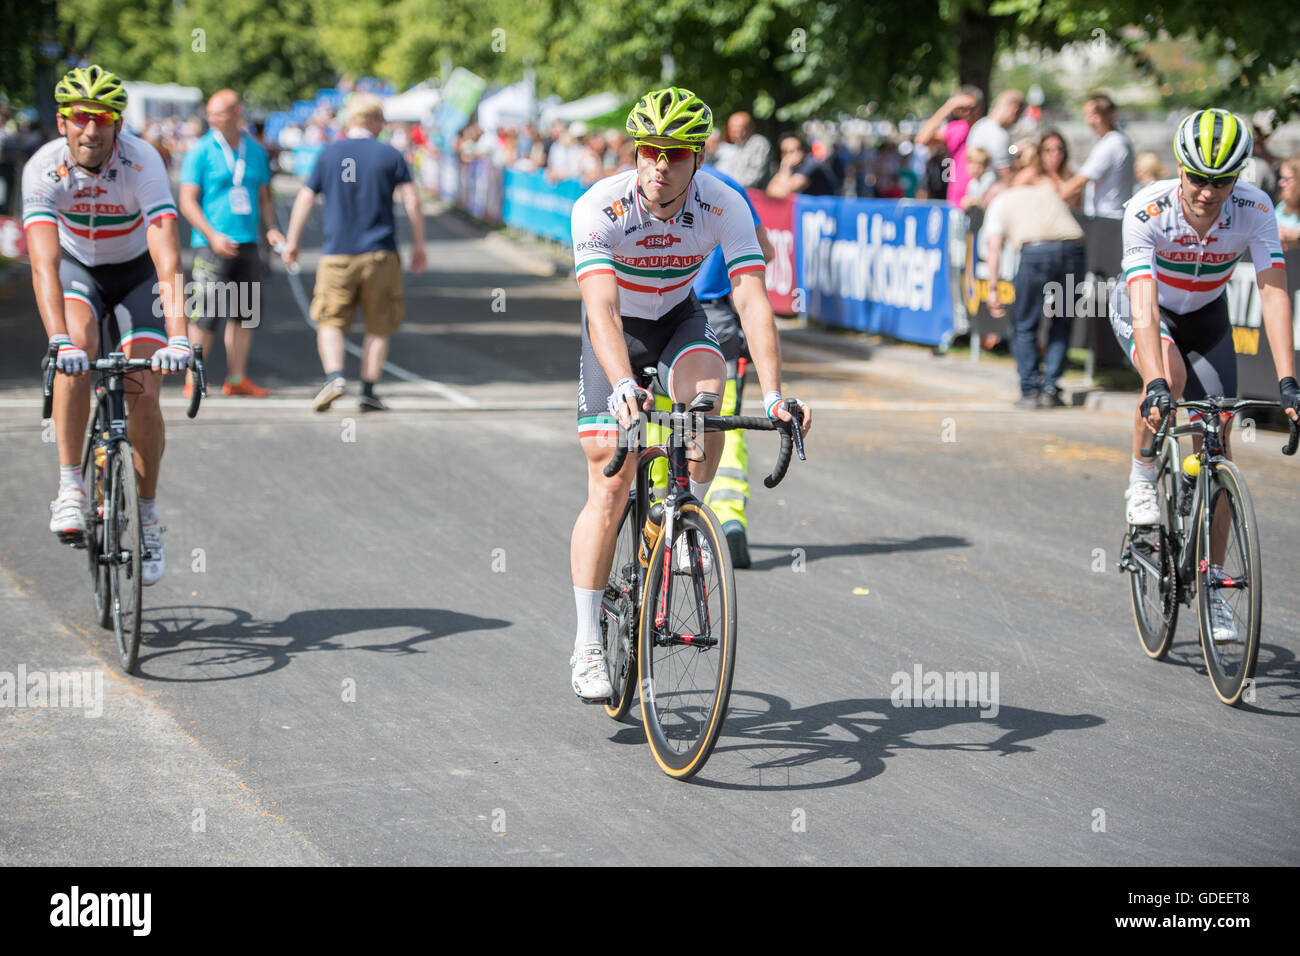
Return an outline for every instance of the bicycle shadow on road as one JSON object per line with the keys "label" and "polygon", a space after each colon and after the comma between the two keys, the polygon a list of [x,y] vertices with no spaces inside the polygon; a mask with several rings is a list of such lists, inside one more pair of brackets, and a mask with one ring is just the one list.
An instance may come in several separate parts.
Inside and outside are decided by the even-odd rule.
{"label": "bicycle shadow on road", "polygon": [[792,561],[801,560],[808,562],[837,557],[881,554],[951,548],[971,547],[971,542],[967,538],[942,535],[929,535],[911,539],[885,539],[847,544],[774,544],[749,542],[750,551],[780,551],[777,556],[754,561],[748,571],[762,571],[788,567]]}
{"label": "bicycle shadow on road", "polygon": [[843,699],[796,709],[781,696],[738,690],[732,696],[722,735],[707,765],[692,782],[707,787],[732,790],[785,791],[819,789],[849,785],[868,780],[885,771],[885,760],[905,750],[957,750],[1002,757],[1036,752],[1026,742],[1058,732],[1091,729],[1105,723],[1102,717],[1091,714],[1061,714],[1002,705],[993,718],[983,718],[978,707],[895,707],[890,699]]}
{"label": "bicycle shadow on road", "polygon": [[[509,627],[513,622],[441,609],[415,608],[337,608],[297,611],[278,621],[260,620],[242,609],[191,605],[146,610],[142,622],[142,647],[136,675],[145,679],[170,682],[201,682],[237,679],[269,673],[285,667],[293,657],[306,652],[346,650],[408,655],[425,653],[419,645],[431,640],[474,631]],[[405,636],[363,643],[346,640],[350,635],[370,635],[386,631],[404,632]]]}
{"label": "bicycle shadow on road", "polygon": [[[1255,698],[1252,702],[1243,697],[1236,710],[1282,717],[1300,717],[1300,663],[1292,650],[1277,644],[1261,642],[1255,672]],[[1209,680],[1202,647],[1198,635],[1187,640],[1179,640],[1177,636],[1164,662],[1191,669],[1200,679]],[[1275,702],[1288,702],[1289,706],[1279,707],[1269,706]]]}

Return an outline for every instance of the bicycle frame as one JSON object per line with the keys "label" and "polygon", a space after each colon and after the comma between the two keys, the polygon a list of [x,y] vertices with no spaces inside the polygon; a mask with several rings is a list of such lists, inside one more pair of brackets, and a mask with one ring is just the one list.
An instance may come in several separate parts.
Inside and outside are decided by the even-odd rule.
{"label": "bicycle frame", "polygon": [[[1210,480],[1219,464],[1227,460],[1224,442],[1225,420],[1230,420],[1239,412],[1251,408],[1277,409],[1277,403],[1245,400],[1228,403],[1223,400],[1210,399],[1203,401],[1180,402],[1174,407],[1201,412],[1200,419],[1170,428],[1173,414],[1167,415],[1150,448],[1144,450],[1144,456],[1158,452],[1161,460],[1156,483],[1167,471],[1175,476],[1176,493],[1172,509],[1172,533],[1177,599],[1190,608],[1195,595],[1197,546],[1200,541],[1200,554],[1211,554],[1212,516],[1205,515],[1202,510],[1210,495]],[[1200,465],[1186,513],[1180,506],[1185,495],[1187,478],[1182,469],[1182,455],[1178,440],[1182,436],[1201,436]],[[1157,579],[1161,571],[1138,549],[1129,547],[1124,557],[1141,565]],[[1291,436],[1283,454],[1294,454],[1298,429],[1290,422]],[[1240,579],[1224,583],[1224,587],[1245,588],[1251,583]]]}

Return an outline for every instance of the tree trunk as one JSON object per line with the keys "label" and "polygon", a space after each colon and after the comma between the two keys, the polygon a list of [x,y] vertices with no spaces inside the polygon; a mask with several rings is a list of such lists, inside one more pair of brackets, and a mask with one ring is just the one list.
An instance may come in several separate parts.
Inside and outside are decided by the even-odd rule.
{"label": "tree trunk", "polygon": [[967,6],[962,9],[957,26],[957,50],[959,83],[973,85],[984,91],[987,102],[995,95],[990,86],[998,32],[1005,18],[989,14],[986,7]]}

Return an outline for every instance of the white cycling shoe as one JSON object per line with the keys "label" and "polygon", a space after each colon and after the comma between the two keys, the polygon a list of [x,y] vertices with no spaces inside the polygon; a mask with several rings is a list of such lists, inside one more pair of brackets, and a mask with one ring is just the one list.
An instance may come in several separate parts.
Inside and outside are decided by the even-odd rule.
{"label": "white cycling shoe", "polygon": [[576,653],[570,660],[572,671],[572,686],[576,695],[585,702],[595,703],[607,700],[612,696],[612,685],[610,681],[602,646],[598,644],[591,644],[583,647],[581,654]]}
{"label": "white cycling shoe", "polygon": [[[678,537],[674,547],[674,572],[680,574],[689,574],[691,569],[691,557],[686,535]],[[701,538],[699,542],[699,551],[703,567],[703,571],[706,576],[713,570],[713,556],[709,544]]]}
{"label": "white cycling shoe", "polygon": [[1215,643],[1221,645],[1237,641],[1239,636],[1232,607],[1224,597],[1216,591],[1212,595],[1210,601],[1210,613],[1212,636]]}
{"label": "white cycling shoe", "polygon": [[81,488],[66,488],[61,490],[55,500],[50,503],[51,517],[49,527],[51,532],[59,536],[60,540],[66,543],[80,543],[83,539],[86,529],[84,510],[86,499]]}
{"label": "white cycling shoe", "polygon": [[1160,512],[1156,488],[1151,481],[1139,480],[1130,484],[1124,495],[1126,502],[1126,519],[1129,524],[1135,526],[1150,526],[1160,523]]}
{"label": "white cycling shoe", "polygon": [[153,586],[163,577],[165,570],[165,555],[162,534],[167,529],[158,522],[142,523],[141,530],[145,553],[142,557],[142,570],[141,581],[144,586]]}

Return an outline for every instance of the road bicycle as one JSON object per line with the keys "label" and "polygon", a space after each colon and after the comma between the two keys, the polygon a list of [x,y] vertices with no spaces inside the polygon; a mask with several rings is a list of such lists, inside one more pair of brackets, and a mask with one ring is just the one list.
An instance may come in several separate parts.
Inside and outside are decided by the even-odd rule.
{"label": "road bicycle", "polygon": [[[698,451],[703,432],[741,428],[782,432],[776,468],[763,482],[772,489],[786,476],[793,447],[804,460],[802,433],[798,424],[741,416],[703,416],[702,411],[717,404],[717,394],[701,392],[689,404],[675,403],[660,422],[667,432],[665,445],[643,445],[640,426],[630,435],[620,427],[617,450],[603,471],[607,478],[617,474],[633,446],[637,453],[636,476],[619,525],[610,576],[602,597],[601,630],[613,693],[603,706],[616,721],[624,719],[638,690],[646,736],[657,765],[672,778],[689,779],[705,765],[721,732],[729,700],[737,643],[737,601],[730,552],[718,519],[706,505],[690,493],[688,462]],[[667,495],[654,499],[649,468],[660,457],[668,461]],[[647,369],[638,378],[648,389],[655,370]],[[786,408],[797,421],[800,412],[797,403],[788,399]]]}
{"label": "road bicycle", "polygon": [[[86,551],[99,626],[113,630],[122,671],[132,674],[138,658],[141,621],[142,564],[149,556],[144,548],[133,450],[127,435],[127,384],[133,374],[151,369],[151,358],[131,359],[121,352],[114,352],[89,363],[96,376],[93,394],[94,404],[83,447],[82,478],[86,493],[85,534],[64,541]],[[195,346],[191,361],[196,383],[186,415],[193,419],[206,392],[206,379],[201,346]],[[58,344],[52,344],[44,360],[43,419],[51,417]]]}
{"label": "road bicycle", "polygon": [[[1176,403],[1175,407],[1201,413],[1199,418],[1172,428],[1173,411],[1166,415],[1150,446],[1142,450],[1143,458],[1157,457],[1156,492],[1161,521],[1152,526],[1131,526],[1123,540],[1118,570],[1129,573],[1135,623],[1145,654],[1154,660],[1164,659],[1173,643],[1180,603],[1190,607],[1195,599],[1202,651],[1216,695],[1222,702],[1236,707],[1253,676],[1259,649],[1263,584],[1257,524],[1251,497],[1239,467],[1224,456],[1223,434],[1227,423],[1240,412],[1251,408],[1278,409],[1277,402],[1214,398]],[[1236,637],[1215,639],[1213,605],[1220,597],[1231,610]],[[1201,437],[1200,449],[1181,459],[1177,438],[1189,435]],[[1282,452],[1293,456],[1300,441],[1300,427],[1290,421],[1290,437]]]}

